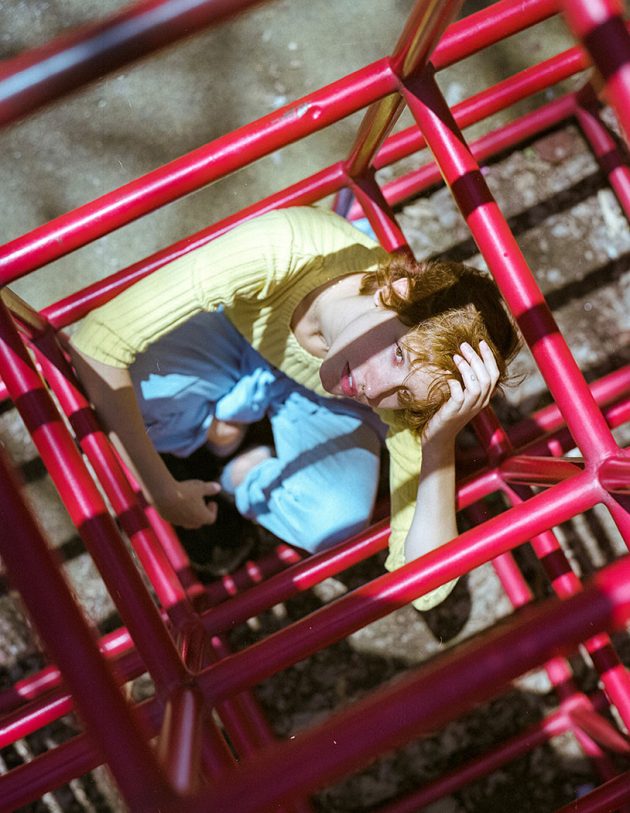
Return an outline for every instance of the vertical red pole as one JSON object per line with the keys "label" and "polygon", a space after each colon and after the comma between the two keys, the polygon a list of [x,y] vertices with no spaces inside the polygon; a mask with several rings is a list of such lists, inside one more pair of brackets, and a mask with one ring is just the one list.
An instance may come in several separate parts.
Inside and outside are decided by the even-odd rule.
{"label": "vertical red pole", "polygon": [[163,808],[174,810],[175,797],[162,775],[140,728],[123,699],[87,625],[73,598],[41,533],[19,495],[12,473],[0,456],[0,479],[3,485],[0,495],[0,519],[4,528],[11,528],[11,534],[0,533],[0,553],[7,567],[12,583],[19,591],[52,656],[61,669],[66,683],[72,692],[81,716],[86,723],[90,734],[105,758],[132,808],[140,811]]}
{"label": "vertical red pole", "polygon": [[623,6],[621,0],[563,0],[562,5],[568,25],[589,53],[604,82],[604,95],[615,109],[627,141],[630,140],[630,36],[626,28],[623,17]]}
{"label": "vertical red pole", "polygon": [[418,123],[471,232],[520,327],[553,397],[563,414],[568,426],[585,457],[594,461],[618,451],[617,445],[597,406],[536,282],[467,145],[429,70],[404,84],[404,93],[411,111]]}
{"label": "vertical red pole", "polygon": [[6,305],[0,300],[0,373],[27,427],[71,517],[95,561],[148,668],[160,689],[168,688],[186,677],[186,672],[175,647],[124,543],[74,443],[19,336]]}

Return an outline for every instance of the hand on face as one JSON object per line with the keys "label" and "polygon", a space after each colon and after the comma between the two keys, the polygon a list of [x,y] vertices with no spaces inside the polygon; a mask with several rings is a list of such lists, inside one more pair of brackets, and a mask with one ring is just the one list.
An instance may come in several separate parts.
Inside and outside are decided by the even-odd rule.
{"label": "hand on face", "polygon": [[452,357],[462,377],[463,385],[455,379],[448,379],[450,397],[428,423],[423,434],[423,445],[437,440],[444,442],[453,439],[459,431],[489,403],[500,376],[494,355],[485,341],[481,341],[478,353],[467,343],[461,345],[461,355],[457,354]]}

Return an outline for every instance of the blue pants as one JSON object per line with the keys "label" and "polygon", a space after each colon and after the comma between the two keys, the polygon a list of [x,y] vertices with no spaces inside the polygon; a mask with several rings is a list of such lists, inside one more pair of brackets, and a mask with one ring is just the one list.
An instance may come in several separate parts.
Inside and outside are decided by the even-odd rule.
{"label": "blue pants", "polygon": [[379,479],[380,452],[386,429],[372,410],[349,400],[322,397],[296,383],[270,364],[248,343],[221,312],[199,314],[153,344],[145,353],[139,355],[129,370],[148,433],[157,450],[185,457],[204,445],[212,419],[249,424],[268,416],[274,437],[275,456],[256,466],[234,492],[238,511],[289,543],[313,552],[339,542],[369,525]]}

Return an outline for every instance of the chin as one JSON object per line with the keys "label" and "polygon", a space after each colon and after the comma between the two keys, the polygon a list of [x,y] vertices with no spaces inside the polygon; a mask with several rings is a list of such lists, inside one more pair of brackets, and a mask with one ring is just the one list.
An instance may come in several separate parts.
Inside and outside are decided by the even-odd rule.
{"label": "chin", "polygon": [[329,393],[335,395],[339,394],[334,389],[340,387],[340,381],[331,381],[324,364],[323,363],[319,370],[319,375],[320,381],[324,390]]}

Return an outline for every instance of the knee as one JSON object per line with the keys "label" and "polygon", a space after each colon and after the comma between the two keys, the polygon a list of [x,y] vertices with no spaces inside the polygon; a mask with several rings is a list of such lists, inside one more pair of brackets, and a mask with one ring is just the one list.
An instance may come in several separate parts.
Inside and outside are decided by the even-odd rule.
{"label": "knee", "polygon": [[368,527],[373,509],[373,500],[371,495],[353,494],[350,499],[346,494],[327,493],[313,494],[298,500],[294,503],[300,510],[295,512],[299,516],[298,545],[312,553],[318,552],[343,541]]}

